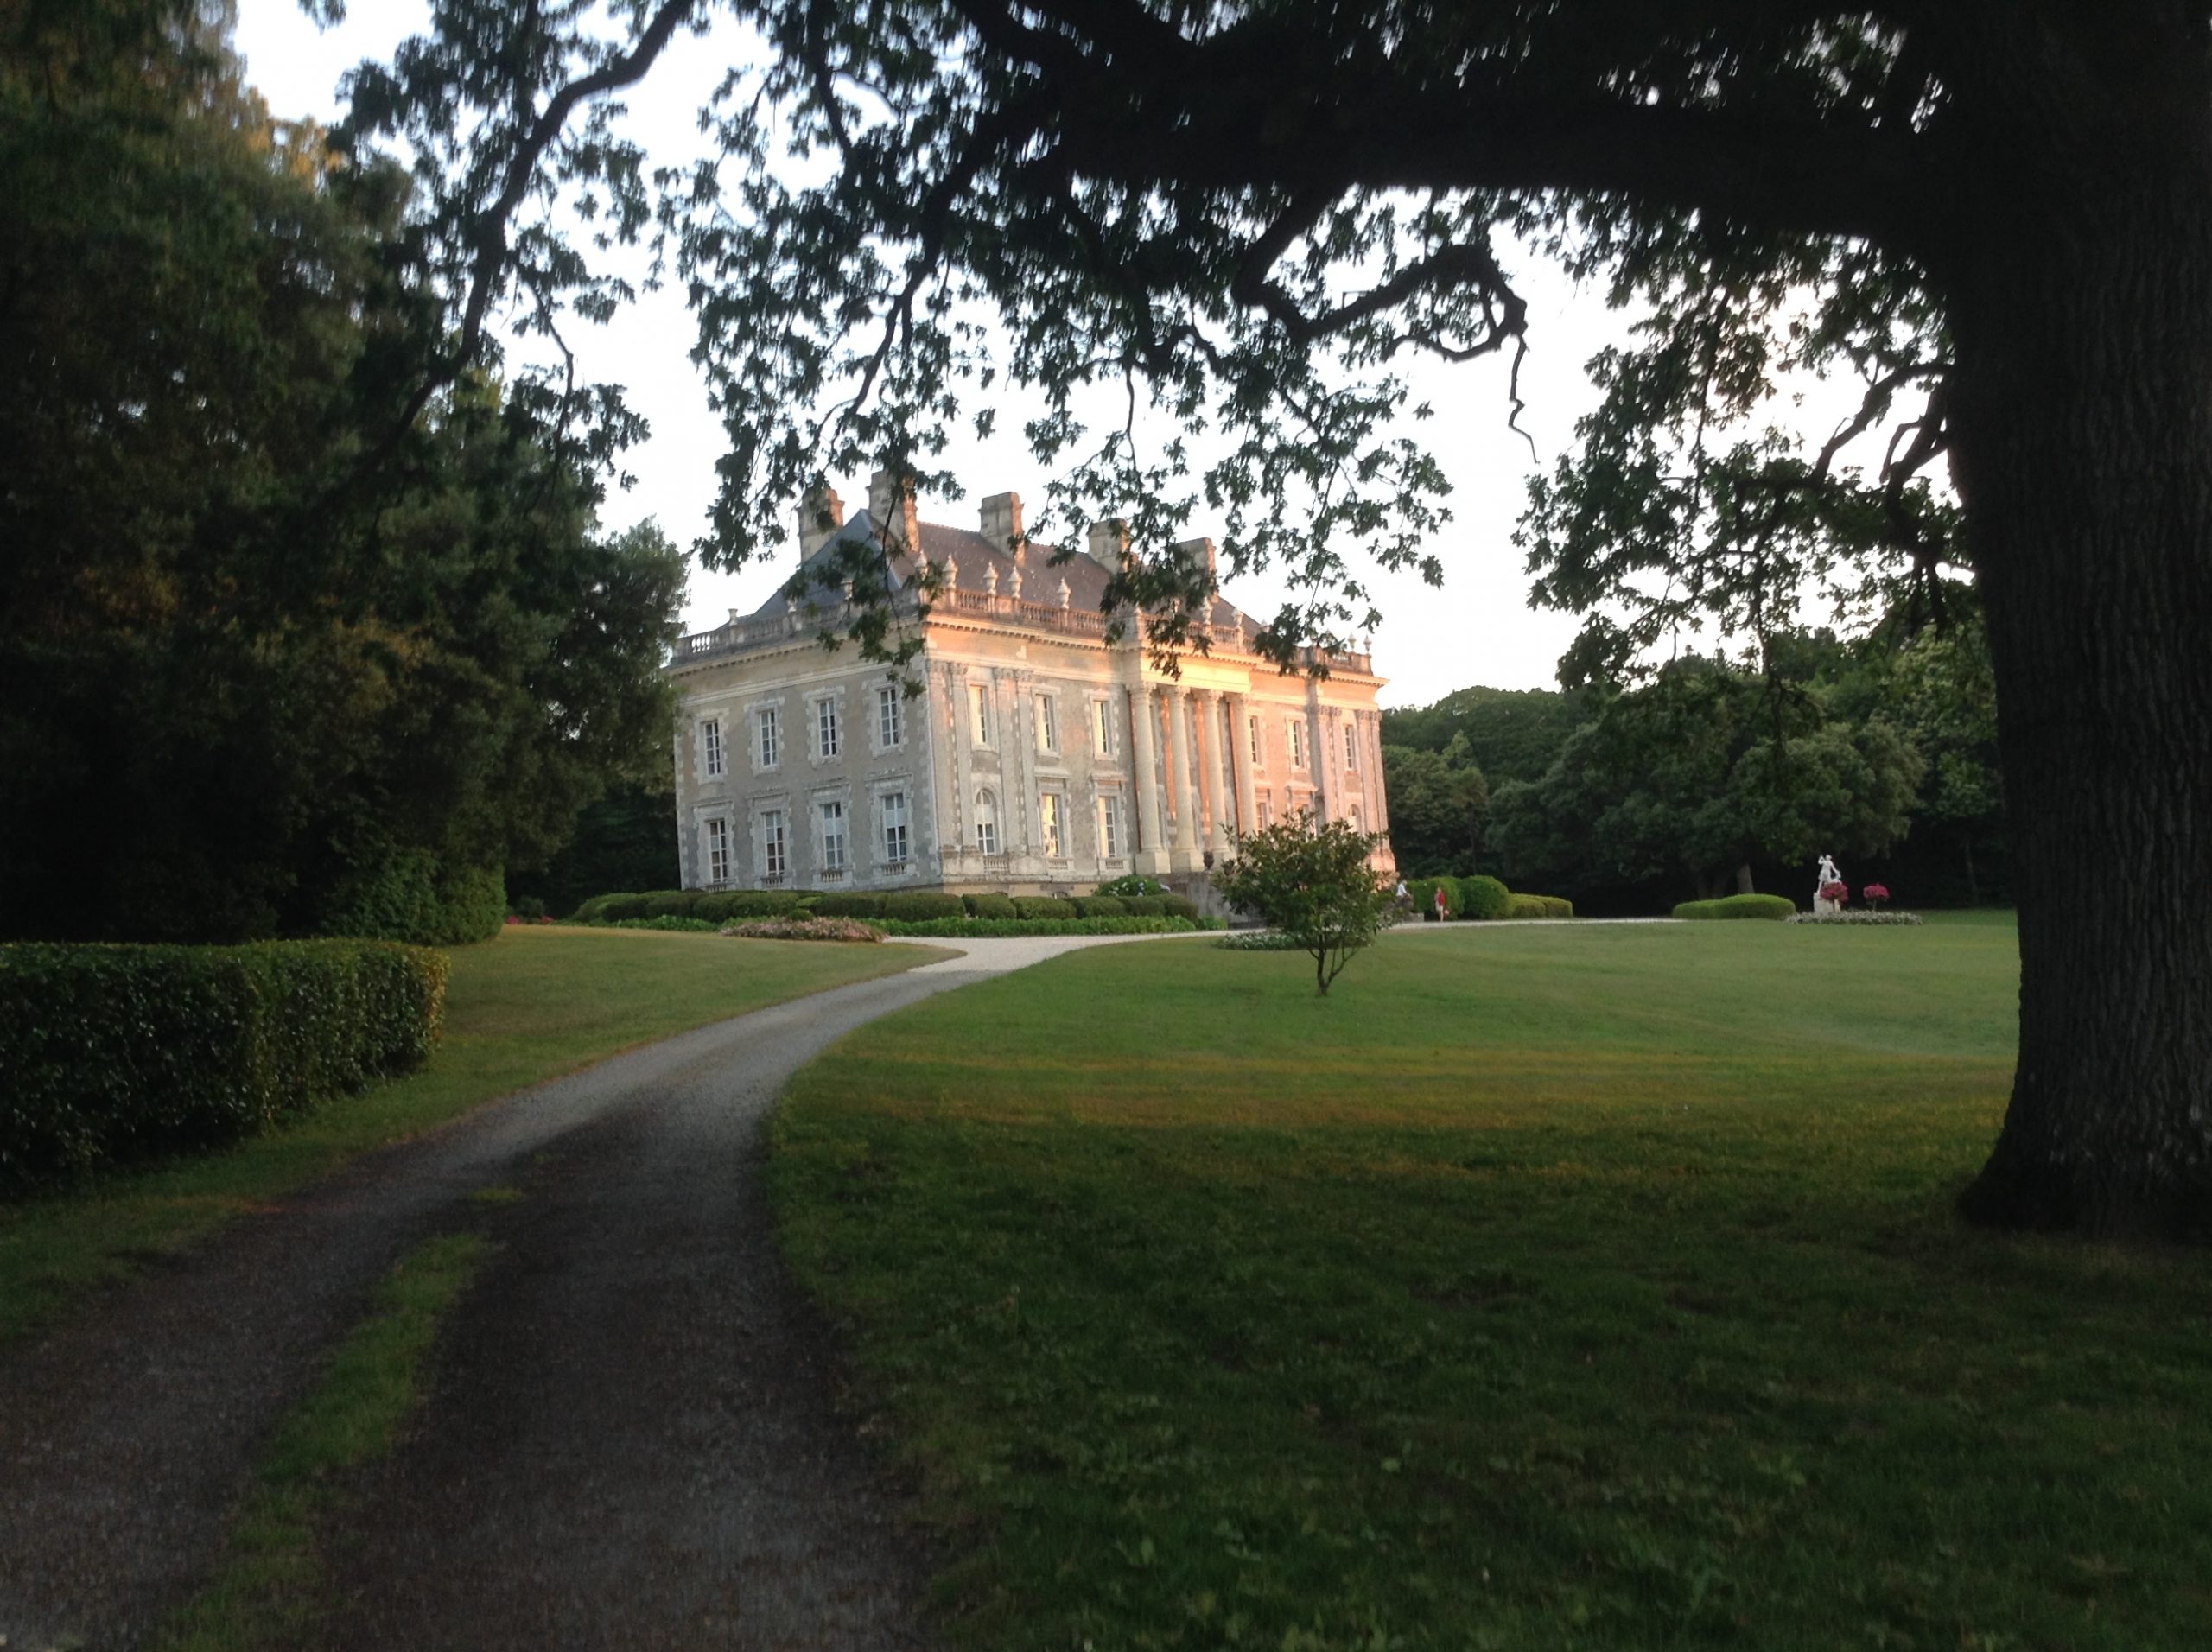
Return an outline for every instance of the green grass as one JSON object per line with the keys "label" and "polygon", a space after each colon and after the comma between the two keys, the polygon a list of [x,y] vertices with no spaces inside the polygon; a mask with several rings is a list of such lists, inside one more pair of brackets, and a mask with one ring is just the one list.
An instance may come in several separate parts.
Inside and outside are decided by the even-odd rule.
{"label": "green grass", "polygon": [[328,1172],[364,1150],[434,1128],[485,1101],[573,1071],[633,1045],[847,982],[893,973],[947,954],[931,948],[727,941],[712,937],[537,926],[509,928],[491,943],[454,950],[444,1039],[424,1070],[340,1099],[277,1131],[219,1154],[109,1177],[61,1194],[0,1206],[0,1345],[64,1312],[89,1292],[129,1277],[149,1261],[200,1238],[225,1222]]}
{"label": "green grass", "polygon": [[938,1589],[951,1639],[989,1647],[2182,1649],[2212,1642],[2212,1265],[2199,1255],[1989,1235],[1958,1224],[1951,1204],[1997,1129],[2012,1071],[2018,968],[2010,926],[1986,921],[1852,932],[1754,924],[1526,928],[1387,937],[1319,1001],[1300,958],[1141,944],[1085,953],[963,991],[861,1032],[803,1072],[779,1119],[772,1179],[785,1241],[805,1280],[849,1327],[861,1370],[952,1558]]}
{"label": "green grass", "polygon": [[447,1314],[473,1281],[491,1249],[483,1235],[461,1231],[427,1241],[404,1257],[384,1282],[373,1312],[341,1343],[318,1386],[281,1424],[243,1506],[233,1517],[225,1554],[213,1576],[165,1627],[157,1642],[163,1652],[239,1652],[309,1645],[316,1617],[329,1608],[315,1527],[343,1503],[346,1474],[387,1454],[421,1401],[423,1365]]}

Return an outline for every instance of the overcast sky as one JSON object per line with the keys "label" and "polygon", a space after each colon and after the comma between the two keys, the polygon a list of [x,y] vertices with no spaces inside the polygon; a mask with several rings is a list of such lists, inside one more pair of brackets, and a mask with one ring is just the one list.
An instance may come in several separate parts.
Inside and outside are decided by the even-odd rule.
{"label": "overcast sky", "polygon": [[[1437,416],[1417,429],[1419,438],[1438,454],[1453,486],[1443,589],[1376,570],[1368,581],[1386,621],[1374,639],[1376,667],[1391,680],[1385,703],[1418,705],[1471,683],[1514,688],[1548,686],[1575,626],[1572,617],[1530,610],[1520,556],[1510,541],[1534,464],[1528,442],[1507,428],[1506,365],[1487,360],[1463,367],[1428,365],[1414,376]],[[648,294],[607,327],[569,328],[583,379],[620,383],[652,425],[652,439],[627,457],[636,486],[611,498],[602,515],[613,528],[652,517],[679,543],[688,545],[704,528],[722,435],[687,355],[695,331],[678,293]],[[252,80],[278,115],[330,120],[340,112],[336,87],[344,72],[365,57],[384,57],[424,18],[411,0],[357,1],[344,25],[319,32],[293,0],[241,0],[237,41]],[[1595,399],[1582,365],[1624,327],[1595,292],[1579,291],[1533,259],[1518,275],[1529,303],[1531,351],[1522,373],[1522,420],[1547,468],[1572,440],[1573,423]],[[731,46],[712,37],[678,42],[632,94],[626,130],[658,160],[690,156],[699,149],[694,114],[730,61]],[[924,519],[973,526],[977,499],[1003,490],[1040,499],[1045,479],[1020,437],[1020,419],[1003,417],[994,441],[960,440],[944,463],[966,483],[966,500],[920,500]],[[686,629],[705,629],[766,599],[791,568],[756,566],[732,576],[692,569]],[[1283,593],[1262,574],[1229,582],[1224,594],[1251,612],[1271,613]],[[849,510],[865,504],[866,477],[835,478]]]}

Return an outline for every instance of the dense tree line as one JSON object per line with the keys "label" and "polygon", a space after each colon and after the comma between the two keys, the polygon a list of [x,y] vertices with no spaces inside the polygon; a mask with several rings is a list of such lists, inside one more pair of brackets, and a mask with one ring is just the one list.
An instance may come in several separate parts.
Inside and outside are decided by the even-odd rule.
{"label": "dense tree line", "polygon": [[460,938],[499,921],[501,872],[544,861],[612,777],[664,753],[668,697],[657,673],[683,580],[681,558],[651,526],[610,535],[597,522],[601,486],[587,453],[550,439],[542,397],[482,366],[437,384],[446,328],[406,227],[413,185],[399,168],[369,156],[335,160],[315,133],[271,118],[227,51],[222,11],[103,0],[0,10],[0,936],[219,939],[333,931]]}

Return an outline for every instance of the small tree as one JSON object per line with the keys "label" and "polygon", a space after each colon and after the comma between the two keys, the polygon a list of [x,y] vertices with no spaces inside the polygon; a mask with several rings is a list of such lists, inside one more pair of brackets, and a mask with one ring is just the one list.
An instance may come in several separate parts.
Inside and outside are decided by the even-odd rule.
{"label": "small tree", "polygon": [[1295,816],[1238,839],[1236,857],[1215,875],[1225,899],[1292,938],[1315,958],[1317,991],[1323,995],[1355,953],[1376,938],[1391,906],[1391,894],[1369,860],[1379,836],[1361,834],[1340,821],[1318,825],[1302,810]]}

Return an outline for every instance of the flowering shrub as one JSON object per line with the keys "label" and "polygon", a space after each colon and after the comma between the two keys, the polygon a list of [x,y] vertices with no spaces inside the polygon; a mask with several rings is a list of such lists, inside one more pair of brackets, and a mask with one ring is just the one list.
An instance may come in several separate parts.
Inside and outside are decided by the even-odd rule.
{"label": "flowering shrub", "polygon": [[1863,887],[1862,893],[1863,899],[1878,911],[1891,899],[1891,893],[1885,885],[1878,883],[1870,883]]}
{"label": "flowering shrub", "polygon": [[783,940],[870,943],[884,940],[883,931],[859,919],[836,918],[781,918],[751,921],[723,928],[720,932],[724,937]]}
{"label": "flowering shrub", "polygon": [[1841,904],[1847,901],[1849,895],[1848,886],[1840,881],[1831,881],[1821,885],[1818,893],[1821,899]]}
{"label": "flowering shrub", "polygon": [[1794,924],[1857,926],[1917,926],[1924,921],[1919,914],[1911,912],[1847,910],[1826,913],[1796,915],[1789,920]]}

